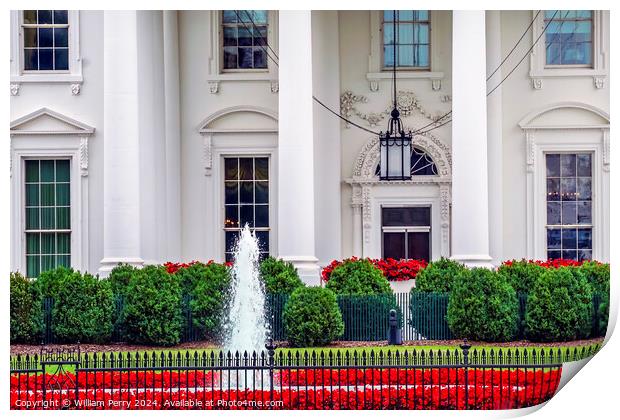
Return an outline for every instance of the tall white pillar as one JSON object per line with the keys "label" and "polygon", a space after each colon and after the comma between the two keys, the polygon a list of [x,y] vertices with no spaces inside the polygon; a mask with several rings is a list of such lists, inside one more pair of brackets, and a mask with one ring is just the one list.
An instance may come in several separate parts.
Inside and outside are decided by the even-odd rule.
{"label": "tall white pillar", "polygon": [[[503,206],[502,169],[503,155],[502,110],[502,88],[500,85],[487,99],[487,121],[488,163],[489,189],[488,193],[489,201],[489,245],[492,262],[495,266],[501,264],[503,257]],[[491,74],[500,64],[502,59],[501,40],[501,21],[500,10],[486,11],[486,19],[487,75]],[[489,91],[501,83],[503,71],[499,69],[486,84]]]}
{"label": "tall white pillar", "polygon": [[179,53],[178,28],[178,15],[176,10],[165,10],[163,14],[164,71],[165,107],[165,139],[167,210],[167,243],[166,258],[171,261],[179,261],[181,257],[181,171],[180,100]]}
{"label": "tall white pillar", "polygon": [[279,11],[279,125],[278,148],[278,253],[280,257],[293,263],[296,267],[303,281],[309,284],[319,284],[319,269],[315,252],[314,177],[313,116],[311,11]]}
{"label": "tall white pillar", "polygon": [[138,76],[137,15],[136,11],[104,11],[104,93],[104,185],[103,189],[104,203],[104,257],[100,264],[100,275],[107,276],[113,267],[122,262],[137,265],[142,265],[140,235],[140,203],[138,101]]}
{"label": "tall white pillar", "polygon": [[487,146],[486,75],[485,11],[453,11],[452,74],[452,155],[453,159],[452,182],[452,258],[471,266],[492,266],[489,253],[489,227]]}

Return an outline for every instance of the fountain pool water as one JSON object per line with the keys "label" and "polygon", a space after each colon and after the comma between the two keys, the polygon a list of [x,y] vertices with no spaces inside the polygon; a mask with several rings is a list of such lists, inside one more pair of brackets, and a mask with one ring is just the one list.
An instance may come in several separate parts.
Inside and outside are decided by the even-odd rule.
{"label": "fountain pool water", "polygon": [[241,231],[234,250],[234,258],[232,270],[231,299],[225,323],[226,336],[224,343],[224,349],[234,354],[237,350],[241,354],[246,351],[251,355],[254,350],[258,354],[265,349],[265,344],[267,337],[267,330],[265,314],[265,295],[259,272],[259,247],[257,239],[246,224]]}

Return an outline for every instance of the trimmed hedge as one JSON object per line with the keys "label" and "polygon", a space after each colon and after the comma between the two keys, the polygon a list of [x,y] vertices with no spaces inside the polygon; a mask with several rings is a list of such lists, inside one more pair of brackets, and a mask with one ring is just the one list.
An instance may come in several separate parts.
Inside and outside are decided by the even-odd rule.
{"label": "trimmed hedge", "polygon": [[182,325],[181,306],[181,288],[179,278],[168,273],[163,266],[146,266],[140,270],[136,270],[132,275],[128,286],[124,309],[121,316],[127,341],[139,344],[169,346],[180,343]]}
{"label": "trimmed hedge", "polygon": [[268,257],[260,263],[260,275],[265,287],[265,291],[268,293],[277,294],[285,294],[289,295],[296,289],[300,287],[304,287],[304,284],[299,277],[297,270],[292,263],[271,257]]}
{"label": "trimmed hedge", "polygon": [[518,261],[510,261],[503,264],[498,268],[498,272],[506,276],[507,280],[517,293],[528,293],[532,288],[537,279],[544,271],[549,269],[543,267],[538,264],[523,259]]}
{"label": "trimmed hedge", "polygon": [[228,297],[229,288],[231,281],[230,269],[225,264],[210,263],[206,264],[196,263],[177,270],[173,275],[178,278],[183,293],[191,296],[188,309],[191,311],[193,327],[198,330],[201,336],[206,339],[218,338]]}
{"label": "trimmed hedge", "polygon": [[138,268],[128,264],[121,263],[112,269],[108,277],[113,292],[115,296],[126,296],[129,283],[132,275]]}
{"label": "trimmed hedge", "polygon": [[475,268],[461,272],[454,280],[453,287],[448,305],[447,318],[449,326],[455,337],[480,341],[497,342],[509,341],[515,338],[518,326],[518,302],[516,293],[503,274],[483,268]]}
{"label": "trimmed hedge", "polygon": [[464,265],[456,261],[442,257],[442,258],[436,261],[432,262],[426,267],[419,271],[416,277],[415,286],[411,292],[450,292],[453,287],[454,281],[462,272],[469,271]]}
{"label": "trimmed hedge", "polygon": [[586,338],[590,335],[592,324],[592,288],[582,271],[566,267],[545,270],[535,283],[533,288],[528,297],[526,308],[525,335],[528,340],[541,342],[564,341]]}
{"label": "trimmed hedge", "polygon": [[43,328],[42,297],[38,289],[35,288],[33,282],[23,276],[19,273],[10,273],[10,339],[11,343],[19,343],[34,344],[39,343]]}
{"label": "trimmed hedge", "polygon": [[344,334],[344,324],[335,293],[330,290],[317,286],[297,288],[292,294],[285,305],[283,316],[284,327],[289,344],[294,347],[305,347],[326,345]]}
{"label": "trimmed hedge", "polygon": [[338,295],[362,296],[392,294],[392,290],[386,278],[384,277],[382,272],[366,259],[360,260],[347,260],[333,270],[325,287]]}

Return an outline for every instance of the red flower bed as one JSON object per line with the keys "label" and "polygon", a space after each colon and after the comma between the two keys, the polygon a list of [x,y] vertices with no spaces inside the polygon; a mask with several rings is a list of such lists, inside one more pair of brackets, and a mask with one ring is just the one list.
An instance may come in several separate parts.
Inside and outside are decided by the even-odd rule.
{"label": "red flower bed", "polygon": [[[580,266],[586,261],[580,261],[565,259],[551,259],[546,261],[538,260],[527,260],[528,263],[538,265],[542,267],[549,268],[554,268],[574,266]],[[511,266],[515,263],[524,261],[526,260],[510,260],[502,262],[502,265]]]}
{"label": "red flower bed", "polygon": [[[72,383],[58,389],[48,389],[44,401],[41,389],[41,375],[11,376],[10,404],[12,409],[59,409],[64,408],[93,409],[361,409],[506,409],[526,407],[542,403],[553,396],[559,384],[561,369],[549,370],[469,370],[469,387],[463,386],[465,370],[453,368],[417,369],[360,369],[352,368],[287,371],[275,375],[275,390],[221,390],[211,387],[211,381],[217,382],[210,372],[173,372],[169,380],[170,373],[114,372],[80,373],[77,378],[78,388],[77,395]],[[62,379],[75,379],[75,375],[67,374],[66,378],[57,375],[58,383],[62,384]]]}
{"label": "red flower bed", "polygon": [[[166,269],[168,273],[172,274],[176,272],[181,268],[186,268],[196,264],[204,264],[195,260],[188,263],[179,263],[167,262],[162,265],[166,268]],[[226,266],[230,267],[233,265],[232,262],[224,262],[223,264]],[[214,260],[210,260],[204,265],[215,264]]]}
{"label": "red flower bed", "polygon": [[[382,271],[383,275],[390,281],[405,281],[414,279],[419,271],[423,268],[427,266],[427,262],[423,260],[396,260],[391,258],[383,259],[372,259],[368,258],[367,260]],[[327,266],[323,268],[321,275],[323,281],[327,282],[333,270],[344,262],[349,261],[356,261],[361,259],[354,256],[348,259],[342,261],[334,260]]]}

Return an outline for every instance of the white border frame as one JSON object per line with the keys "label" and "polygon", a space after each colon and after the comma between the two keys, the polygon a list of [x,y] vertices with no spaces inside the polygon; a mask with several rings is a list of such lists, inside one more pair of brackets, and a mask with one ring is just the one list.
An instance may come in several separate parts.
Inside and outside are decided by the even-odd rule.
{"label": "white border frame", "polygon": [[[15,91],[12,85],[11,92],[19,93],[19,84],[24,83],[64,83],[80,85],[83,81],[82,68],[82,62],[80,48],[79,10],[68,10],[69,38],[68,42],[69,48],[69,71],[59,71],[25,72],[23,69],[23,39],[22,30],[23,10],[12,10],[10,22],[11,42],[11,49],[10,80],[11,84],[16,86]],[[72,87],[72,92],[77,95],[81,89]]]}
{"label": "white border frame", "polygon": [[[593,77],[593,86],[598,89],[603,88],[608,75],[608,55],[607,57],[608,45],[604,44],[609,37],[608,16],[608,11],[593,10],[593,32],[592,67],[576,66],[558,66],[548,67],[546,64],[546,43],[543,35],[530,54],[530,67],[529,76],[532,81],[532,85],[534,89],[542,89],[543,85],[542,79],[546,78],[579,77]],[[536,19],[532,28],[532,44],[537,39],[545,28],[544,17],[544,12],[542,10]],[[532,13],[532,20],[537,15],[535,9]]]}

